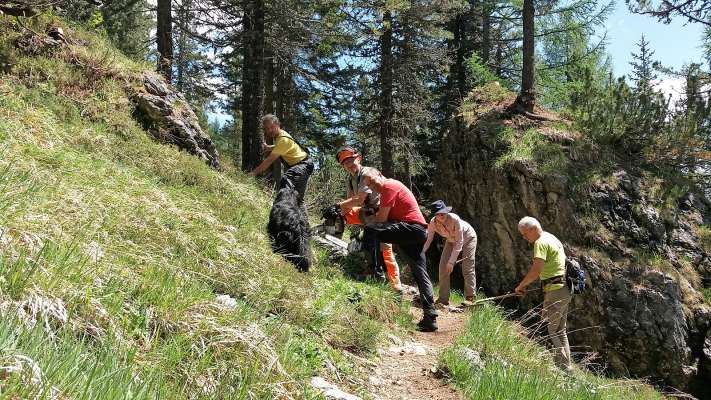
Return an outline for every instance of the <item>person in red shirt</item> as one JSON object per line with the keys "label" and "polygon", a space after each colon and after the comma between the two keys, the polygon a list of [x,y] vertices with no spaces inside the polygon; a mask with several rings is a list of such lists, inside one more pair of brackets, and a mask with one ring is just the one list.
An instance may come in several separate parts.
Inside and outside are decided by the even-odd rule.
{"label": "person in red shirt", "polygon": [[427,271],[426,260],[421,250],[427,238],[426,228],[427,224],[411,191],[402,183],[394,179],[385,178],[378,170],[371,168],[362,176],[363,183],[376,192],[380,194],[380,207],[375,216],[375,223],[365,225],[364,239],[370,264],[382,267],[383,261],[379,253],[380,243],[386,243],[397,244],[405,255],[411,262],[412,271],[420,293],[420,300],[423,310],[423,318],[418,323],[418,330],[428,332],[437,330],[436,320],[437,312],[434,307],[433,294],[433,287]]}

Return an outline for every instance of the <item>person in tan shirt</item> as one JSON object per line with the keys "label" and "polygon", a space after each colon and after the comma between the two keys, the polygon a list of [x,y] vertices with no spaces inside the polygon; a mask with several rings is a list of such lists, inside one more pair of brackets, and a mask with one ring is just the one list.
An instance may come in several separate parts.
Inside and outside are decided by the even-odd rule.
{"label": "person in tan shirt", "polygon": [[439,262],[439,296],[436,302],[445,305],[449,305],[450,287],[450,276],[457,261],[461,259],[461,265],[464,278],[466,300],[472,301],[476,292],[475,257],[477,242],[477,235],[472,226],[457,215],[451,212],[452,208],[447,206],[441,199],[430,204],[430,212],[432,216],[427,228],[427,240],[423,247],[423,252],[427,252],[436,232],[447,240]]}
{"label": "person in tan shirt", "polygon": [[[336,156],[337,160],[349,174],[347,181],[347,198],[336,204],[341,210],[347,224],[356,225],[364,225],[374,222],[376,213],[380,205],[380,195],[363,184],[363,175],[369,171],[369,167],[362,166],[362,154],[350,147],[346,146],[339,150]],[[387,278],[396,292],[401,292],[402,288],[400,280],[399,268],[393,250],[393,246],[388,243],[381,243],[382,256],[386,269]]]}

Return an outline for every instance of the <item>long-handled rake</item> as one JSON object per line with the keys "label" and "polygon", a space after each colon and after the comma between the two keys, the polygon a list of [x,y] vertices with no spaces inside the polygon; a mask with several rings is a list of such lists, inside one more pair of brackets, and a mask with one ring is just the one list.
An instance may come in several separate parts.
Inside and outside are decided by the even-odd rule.
{"label": "long-handled rake", "polygon": [[[466,301],[462,302],[462,306],[468,307],[477,306],[486,303],[486,302],[500,300],[513,297],[518,297],[519,295],[514,292],[505,294],[472,301]],[[540,288],[536,288],[527,291],[526,293],[540,290]]]}

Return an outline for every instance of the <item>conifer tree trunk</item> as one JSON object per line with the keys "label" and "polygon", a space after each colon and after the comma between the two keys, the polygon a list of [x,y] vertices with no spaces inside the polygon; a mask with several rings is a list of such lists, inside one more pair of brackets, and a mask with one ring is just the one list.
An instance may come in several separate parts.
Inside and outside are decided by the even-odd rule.
{"label": "conifer tree trunk", "polygon": [[244,0],[243,42],[242,43],[243,55],[241,111],[242,115],[242,169],[246,171],[251,170],[258,165],[261,160],[261,148],[260,119],[263,110],[264,96],[264,87],[263,83],[264,75],[264,0]]}
{"label": "conifer tree trunk", "polygon": [[169,83],[172,81],[172,66],[173,54],[172,31],[172,19],[171,0],[157,0],[157,48],[159,55],[157,71],[164,76]]}
{"label": "conifer tree trunk", "polygon": [[[495,67],[495,76],[501,76],[503,72],[502,66],[503,64],[503,43],[499,40],[497,42],[494,61]],[[497,30],[497,37],[500,37],[500,30]]]}
{"label": "conifer tree trunk", "polygon": [[393,72],[392,33],[393,18],[390,11],[386,11],[383,16],[383,32],[380,38],[380,50],[381,54],[380,67],[380,141],[381,163],[382,173],[388,177],[392,177],[394,172],[391,135],[393,131],[392,123],[393,115]]}
{"label": "conifer tree trunk", "polygon": [[521,86],[521,91],[516,101],[517,105],[521,107],[524,111],[532,113],[534,109],[535,101],[535,96],[534,79],[535,73],[534,69],[535,65],[535,58],[534,27],[535,11],[534,0],[524,0],[523,5],[523,62]]}
{"label": "conifer tree trunk", "polygon": [[467,94],[466,75],[466,58],[468,57],[467,50],[470,46],[466,43],[467,39],[466,31],[467,31],[465,15],[459,14],[456,18],[456,33],[455,42],[457,43],[456,58],[455,62],[456,68],[457,91],[456,96],[456,104],[457,108],[461,103],[461,99]]}
{"label": "conifer tree trunk", "polygon": [[[276,110],[275,104],[278,100],[274,97],[278,94],[275,91],[275,78],[276,71],[273,51],[267,47],[265,51],[265,56],[264,60],[265,64],[264,93],[265,100],[264,105],[264,114],[275,114]],[[271,176],[275,184],[278,185],[281,178],[281,162],[274,162],[271,166]],[[273,143],[273,138],[264,136],[267,144],[272,145]],[[278,118],[283,118],[282,113],[276,113]]]}
{"label": "conifer tree trunk", "polygon": [[288,66],[278,62],[275,66],[277,74],[276,87],[276,111],[281,120],[282,128],[288,132],[295,133],[296,127],[296,102],[295,98],[296,94],[296,90],[292,75]]}
{"label": "conifer tree trunk", "polygon": [[481,43],[480,56],[483,64],[487,65],[489,62],[491,50],[491,17],[492,9],[491,5],[490,0],[483,0],[482,5],[482,39]]}
{"label": "conifer tree trunk", "polygon": [[189,18],[189,10],[191,6],[191,0],[183,0],[178,10],[178,19],[180,27],[177,42],[177,54],[175,58],[176,79],[175,84],[178,91],[183,92],[185,83],[186,58],[187,46],[187,34],[185,31],[190,23]]}

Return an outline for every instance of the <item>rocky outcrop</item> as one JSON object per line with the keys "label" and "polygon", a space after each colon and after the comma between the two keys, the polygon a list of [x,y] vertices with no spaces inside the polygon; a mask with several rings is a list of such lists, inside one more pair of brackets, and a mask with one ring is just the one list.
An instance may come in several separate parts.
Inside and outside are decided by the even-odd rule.
{"label": "rocky outcrop", "polygon": [[693,289],[666,273],[650,269],[629,269],[611,262],[603,264],[588,256],[580,258],[594,285],[589,292],[576,298],[573,304],[576,311],[570,315],[571,339],[573,343],[600,353],[611,371],[626,375],[659,377],[667,384],[687,391],[694,379],[710,377],[699,367],[702,362],[703,344],[708,332],[711,314],[708,309],[688,297]]}
{"label": "rocky outcrop", "polygon": [[173,144],[184,150],[201,158],[213,168],[219,168],[219,158],[214,144],[202,130],[199,125],[197,117],[182,94],[173,89],[164,79],[154,72],[145,72],[143,76],[143,88],[134,93],[132,99],[136,106],[135,116],[156,139],[163,142]]}
{"label": "rocky outcrop", "polygon": [[[569,255],[577,258],[590,277],[590,288],[585,294],[575,296],[568,321],[573,350],[598,353],[610,372],[625,376],[648,377],[682,390],[691,390],[695,380],[711,379],[711,331],[711,311],[697,290],[711,281],[711,255],[704,251],[694,228],[702,223],[708,224],[711,210],[706,202],[690,192],[677,197],[677,205],[660,211],[661,200],[644,191],[642,179],[620,169],[607,179],[573,190],[572,179],[581,177],[587,167],[581,162],[565,174],[540,174],[532,163],[518,162],[497,169],[493,163],[507,147],[497,140],[497,132],[504,126],[522,131],[534,128],[545,129],[541,122],[512,121],[494,108],[461,131],[452,130],[444,141],[434,194],[454,206],[454,211],[472,224],[479,236],[476,264],[478,283],[489,296],[510,292],[526,273],[530,264],[531,248],[518,233],[517,224],[522,216],[531,215],[539,219],[546,229],[566,243]],[[541,303],[543,296],[531,293],[515,305],[528,310]],[[563,141],[560,148],[571,164],[576,164],[570,148],[572,141]]]}
{"label": "rocky outcrop", "polygon": [[[109,63],[83,60],[70,49],[65,56],[68,62],[80,68],[84,68],[91,79],[100,79],[108,77],[119,78],[125,82],[125,91],[135,105],[134,117],[159,141],[174,145],[202,159],[213,168],[219,168],[219,157],[214,143],[203,131],[199,124],[198,119],[185,97],[171,86],[157,73],[149,71],[144,72],[137,86],[137,78],[124,76]],[[30,30],[15,41],[15,46],[23,55],[38,56],[54,56],[64,49],[69,49],[71,45],[87,46],[87,42],[73,38],[60,27],[49,26],[43,35]],[[7,71],[12,69],[13,61],[0,56],[0,68]]]}

